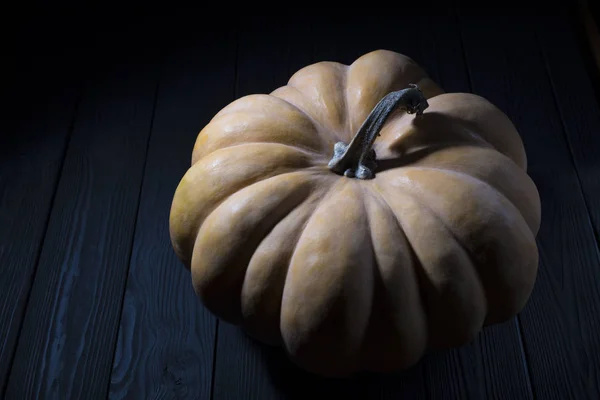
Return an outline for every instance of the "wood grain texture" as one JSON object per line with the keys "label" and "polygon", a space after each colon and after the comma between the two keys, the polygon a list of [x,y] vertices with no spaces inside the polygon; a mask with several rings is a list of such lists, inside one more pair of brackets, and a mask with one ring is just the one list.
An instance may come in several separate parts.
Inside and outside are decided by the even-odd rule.
{"label": "wood grain texture", "polygon": [[552,90],[556,101],[556,105],[577,173],[594,229],[597,241],[600,245],[600,110],[590,77],[579,52],[580,47],[570,26],[566,24],[565,18],[554,15],[548,15],[537,20],[537,35],[547,73],[550,80]]}
{"label": "wood grain texture", "polygon": [[106,398],[128,265],[156,89],[158,55],[155,49],[140,45],[148,37],[138,36],[132,31],[105,33],[95,44],[91,57],[86,60],[86,82],[65,161],[29,301],[6,393],[8,399],[82,398],[91,400]]}
{"label": "wood grain texture", "polygon": [[[600,337],[594,333],[600,325],[598,307],[600,303],[600,267],[597,249],[581,189],[577,177],[552,88],[530,21],[531,16],[505,12],[463,15],[461,21],[467,62],[472,73],[473,91],[486,97],[506,112],[522,135],[528,156],[529,172],[538,187],[542,202],[542,221],[538,241],[540,252],[540,266],[537,282],[529,302],[519,317],[523,332],[526,353],[531,373],[533,393],[539,399],[588,399],[600,397],[598,371],[600,348]],[[567,24],[566,15],[556,16],[561,24]]]}
{"label": "wood grain texture", "polygon": [[[0,132],[0,266],[2,278],[0,282],[0,396],[5,387],[27,302],[57,185],[79,93],[79,81],[73,60],[65,50],[52,45],[52,41],[46,38],[38,41],[25,42],[23,47],[4,47],[3,64],[9,80],[3,84]],[[22,32],[38,21],[29,20],[22,27]]]}
{"label": "wood grain texture", "polygon": [[189,272],[176,258],[169,239],[169,214],[174,191],[190,164],[191,153],[197,134],[219,109],[231,101],[233,97],[235,58],[235,44],[232,35],[221,35],[218,41],[209,40],[214,32],[201,30],[186,29],[168,33],[170,49],[166,59],[160,84],[144,179],[131,263],[111,381],[110,399],[209,399],[211,389],[216,319],[206,311],[192,289]]}
{"label": "wood grain texture", "polygon": [[[586,47],[584,51],[588,52],[594,67],[594,71],[589,73],[597,76],[600,72],[600,31],[598,22],[600,19],[600,9],[594,1],[592,5],[589,0],[582,0],[577,2],[574,12],[576,20],[575,23],[580,25],[580,29],[583,36],[580,41],[582,45]],[[571,36],[573,32],[567,33]]]}

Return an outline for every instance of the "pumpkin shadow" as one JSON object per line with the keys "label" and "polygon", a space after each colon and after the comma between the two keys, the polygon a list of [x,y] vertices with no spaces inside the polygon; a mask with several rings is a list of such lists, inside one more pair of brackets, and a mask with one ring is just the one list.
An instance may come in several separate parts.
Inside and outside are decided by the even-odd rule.
{"label": "pumpkin shadow", "polygon": [[456,143],[444,143],[446,144],[441,144],[429,146],[416,150],[410,152],[404,153],[396,157],[377,160],[377,167],[375,171],[376,173],[411,165],[416,163],[420,160],[442,149],[456,145]]}
{"label": "pumpkin shadow", "polygon": [[473,130],[468,121],[463,120],[436,112],[430,112],[412,120],[410,125],[415,129],[404,134],[389,146],[389,150],[398,155],[390,158],[378,159],[376,172],[381,172],[414,164],[434,153],[447,148],[468,145],[481,145],[483,141],[479,142],[470,134]]}
{"label": "pumpkin shadow", "polygon": [[[309,373],[292,363],[282,348],[266,346],[259,343],[252,339],[248,339],[256,346],[260,347],[259,351],[272,385],[283,398],[290,399],[309,399],[314,396],[323,395],[339,396],[340,398],[349,399],[379,398],[386,393],[391,394],[401,392],[417,393],[423,390],[420,386],[422,371],[421,361],[411,369],[398,373],[386,374],[370,373],[362,372],[346,378],[326,378]],[[409,386],[419,386],[413,388]]]}

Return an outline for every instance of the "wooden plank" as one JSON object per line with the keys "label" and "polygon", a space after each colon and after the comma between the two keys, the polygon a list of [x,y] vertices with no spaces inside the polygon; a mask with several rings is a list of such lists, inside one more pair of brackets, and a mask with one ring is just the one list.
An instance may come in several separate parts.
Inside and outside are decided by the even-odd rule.
{"label": "wooden plank", "polygon": [[[51,39],[62,37],[57,33],[32,41],[21,39],[20,46],[5,47],[5,67],[11,72],[6,75],[11,77],[2,90],[6,100],[0,109],[1,124],[0,129],[0,263],[2,271],[0,282],[0,376],[0,395],[5,387],[38,259],[63,160],[79,92],[79,83],[74,61],[64,50],[52,44]],[[43,21],[26,20],[18,34]],[[9,46],[16,43],[5,43]]]}
{"label": "wooden plank", "polygon": [[[581,0],[574,8],[576,9],[574,13],[576,19],[575,23],[579,24],[582,36],[582,45],[587,46],[585,51],[588,51],[595,68],[593,72],[596,76],[600,73],[600,31],[598,21],[600,21],[600,9],[594,1],[594,5],[590,6],[590,2],[587,0]],[[573,36],[573,32],[568,32],[569,36]],[[576,45],[580,43],[574,42],[572,44]]]}
{"label": "wooden plank", "polygon": [[169,212],[176,187],[190,165],[191,152],[198,133],[217,111],[232,100],[235,70],[235,43],[231,34],[191,28],[178,29],[168,35],[170,48],[160,85],[145,173],[129,275],[110,388],[110,399],[141,398],[173,398],[210,399],[216,320],[206,311],[192,289],[189,272],[177,259],[169,241]]}
{"label": "wooden plank", "polygon": [[[542,48],[542,54],[556,102],[557,108],[566,138],[570,150],[594,229],[598,243],[600,243],[600,176],[600,165],[598,155],[600,148],[600,110],[592,81],[585,66],[582,55],[578,50],[578,42],[568,22],[564,16],[548,15],[540,19],[537,28],[539,40]],[[600,32],[598,38],[596,46],[600,64]],[[589,71],[596,73],[600,71]]]}
{"label": "wooden plank", "polygon": [[151,40],[138,25],[122,26],[111,24],[111,33],[99,31],[91,57],[86,60],[86,86],[67,153],[29,301],[6,393],[6,398],[83,398],[87,399],[106,398],[129,259],[157,83],[158,43],[154,42],[144,48],[144,41]]}
{"label": "wooden plank", "polygon": [[[470,69],[474,92],[487,98],[506,112],[522,135],[528,156],[529,172],[538,187],[542,201],[542,221],[538,241],[540,252],[540,266],[537,282],[529,302],[519,317],[523,332],[525,348],[531,375],[533,392],[536,397],[547,399],[599,398],[598,357],[600,350],[597,329],[600,324],[597,306],[600,302],[600,273],[598,253],[581,189],[576,175],[549,79],[532,27],[531,16],[524,13],[511,13],[494,10],[486,13],[463,15],[461,24],[464,35],[466,58]],[[568,24],[563,18],[561,23]]]}

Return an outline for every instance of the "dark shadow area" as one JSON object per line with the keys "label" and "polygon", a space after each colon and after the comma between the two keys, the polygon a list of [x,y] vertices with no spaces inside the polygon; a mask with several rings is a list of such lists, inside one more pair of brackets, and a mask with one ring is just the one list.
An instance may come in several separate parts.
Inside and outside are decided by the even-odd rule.
{"label": "dark shadow area", "polygon": [[284,399],[307,399],[320,395],[346,399],[387,398],[394,398],[393,393],[399,394],[404,390],[408,393],[420,393],[424,388],[411,388],[407,384],[412,379],[417,386],[421,379],[414,379],[422,374],[422,364],[419,362],[407,370],[395,373],[378,373],[362,372],[343,378],[333,378],[323,377],[309,373],[296,365],[290,360],[282,348],[266,346],[250,338],[240,331],[238,335],[249,346],[255,348],[255,352],[260,355],[260,363],[264,365],[273,386]]}
{"label": "dark shadow area", "polygon": [[447,143],[439,143],[441,144],[427,146],[407,153],[403,153],[395,158],[389,158],[377,160],[377,166],[376,173],[412,165],[432,154],[443,149],[461,145],[465,143],[455,142],[449,142]]}
{"label": "dark shadow area", "polygon": [[150,52],[161,46],[158,37],[148,37],[150,20],[120,20],[115,18],[104,23],[90,14],[71,15],[34,13],[30,15],[16,15],[13,29],[6,29],[0,43],[4,47],[3,62],[3,88],[0,100],[0,116],[3,122],[0,134],[0,157],[3,166],[9,168],[15,157],[27,152],[43,151],[56,135],[64,135],[64,129],[54,133],[51,128],[56,125],[56,116],[65,112],[65,108],[69,107],[74,118],[75,104],[79,102],[83,87],[93,85],[109,88],[123,83],[115,80],[109,70],[117,68],[123,63],[137,62],[136,55],[140,52],[130,50],[146,46]]}
{"label": "dark shadow area", "polygon": [[[578,43],[578,49],[584,63],[588,75],[592,84],[597,103],[600,104],[600,66],[592,53],[593,40],[587,30],[583,20],[587,15],[595,25],[597,31],[590,34],[598,35],[595,37],[600,37],[600,32],[597,30],[600,29],[600,3],[596,1],[581,1],[571,3],[567,8],[569,21]],[[587,7],[583,7],[585,3],[587,3]],[[583,3],[580,5],[577,3]]]}
{"label": "dark shadow area", "polygon": [[376,172],[381,172],[414,164],[434,153],[443,149],[457,146],[480,145],[489,146],[484,140],[470,132],[475,131],[469,127],[469,122],[437,112],[425,112],[422,116],[411,121],[414,130],[410,129],[397,140],[390,145],[389,150],[400,155],[394,158],[378,159]]}

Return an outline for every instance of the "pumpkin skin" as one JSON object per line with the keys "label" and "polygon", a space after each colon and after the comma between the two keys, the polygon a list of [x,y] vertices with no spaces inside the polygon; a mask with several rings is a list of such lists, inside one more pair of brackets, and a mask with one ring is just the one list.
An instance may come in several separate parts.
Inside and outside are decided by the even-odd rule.
{"label": "pumpkin skin", "polygon": [[[170,234],[175,253],[190,270],[194,289],[207,309],[222,320],[238,325],[260,342],[282,346],[293,362],[312,373],[328,376],[346,376],[358,371],[390,372],[405,369],[418,362],[427,350],[459,346],[470,342],[485,325],[500,323],[514,316],[524,307],[537,277],[538,255],[535,238],[540,224],[540,201],[538,191],[526,171],[526,156],[520,136],[507,116],[484,98],[469,93],[444,93],[410,57],[380,49],[364,55],[348,66],[332,62],[320,62],[303,68],[291,77],[288,84],[268,94],[249,95],[236,100],[218,112],[199,134],[192,153],[192,164],[175,191],[170,217]],[[349,142],[376,104],[388,93],[405,88],[412,83],[419,85],[430,106],[419,118],[397,109],[386,121],[374,145],[379,165],[374,179],[362,180],[334,174],[327,166],[337,141]]]}

